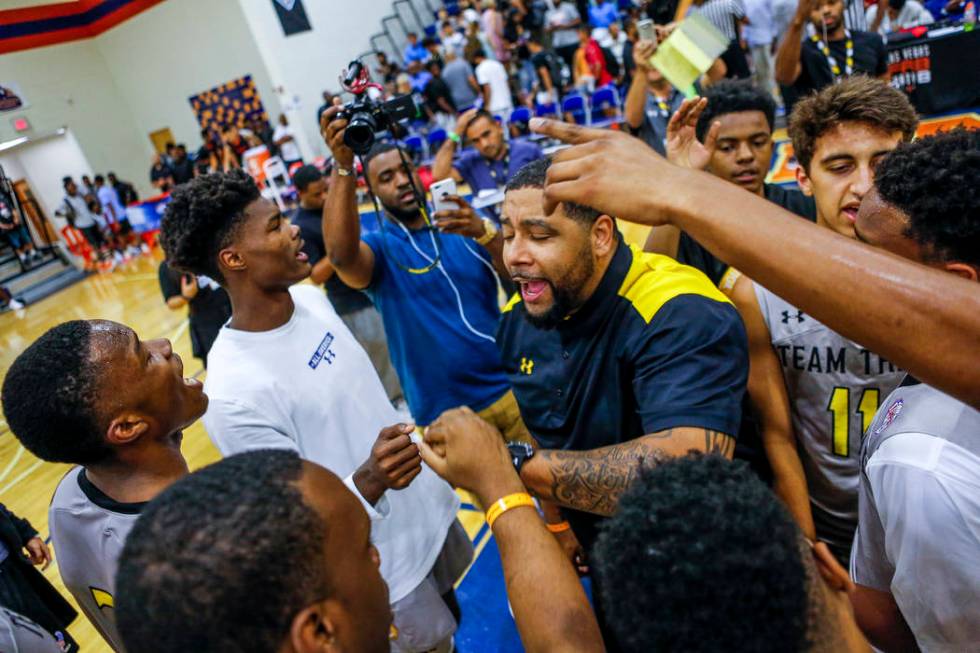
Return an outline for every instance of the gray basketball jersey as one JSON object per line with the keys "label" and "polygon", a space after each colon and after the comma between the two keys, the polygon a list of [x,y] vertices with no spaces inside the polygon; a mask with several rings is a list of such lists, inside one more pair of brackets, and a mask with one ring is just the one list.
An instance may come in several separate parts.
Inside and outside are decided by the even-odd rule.
{"label": "gray basketball jersey", "polygon": [[838,557],[844,560],[848,558],[857,520],[861,440],[881,402],[901,383],[904,373],[886,360],[837,333],[755,282],[755,293],[770,333],[772,345],[783,369],[801,461],[806,475],[817,536],[828,543]]}
{"label": "gray basketball jersey", "polygon": [[49,511],[49,528],[63,582],[87,617],[106,640],[117,651],[122,651],[123,647],[114,620],[114,583],[118,562],[126,537],[136,521],[143,504],[123,504],[116,502],[101,492],[85,477],[82,467],[75,467],[63,478],[56,490]]}
{"label": "gray basketball jersey", "polygon": [[910,378],[884,401],[865,438],[861,459],[860,521],[851,562],[851,577],[860,584],[891,593],[923,651],[980,651],[980,516],[980,411],[932,387]]}
{"label": "gray basketball jersey", "polygon": [[62,653],[63,650],[51,634],[30,619],[0,606],[0,653]]}

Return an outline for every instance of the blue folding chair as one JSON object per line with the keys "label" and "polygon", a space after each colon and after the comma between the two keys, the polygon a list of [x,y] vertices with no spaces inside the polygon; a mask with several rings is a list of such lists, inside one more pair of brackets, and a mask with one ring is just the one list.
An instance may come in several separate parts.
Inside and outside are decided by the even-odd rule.
{"label": "blue folding chair", "polygon": [[535,116],[542,118],[553,118],[558,116],[558,108],[556,104],[552,102],[549,103],[539,104],[535,106]]}
{"label": "blue folding chair", "polygon": [[526,107],[518,107],[511,112],[508,121],[512,137],[525,136],[529,133],[529,123],[532,117],[531,111]]}
{"label": "blue folding chair", "polygon": [[591,102],[592,112],[591,110],[592,125],[598,127],[604,127],[618,121],[621,115],[620,108],[620,100],[618,91],[614,85],[607,85],[596,90],[592,97]]}
{"label": "blue folding chair", "polygon": [[412,155],[413,161],[418,162],[425,154],[425,144],[422,137],[416,134],[408,135],[403,142],[405,149]]}
{"label": "blue folding chair", "polygon": [[527,124],[530,120],[532,116],[530,110],[526,107],[518,107],[512,111],[509,118],[509,122],[516,123]]}
{"label": "blue folding chair", "polygon": [[567,97],[562,102],[562,110],[563,118],[567,121],[571,120],[573,122],[580,125],[589,125],[589,114],[585,97],[575,94]]}
{"label": "blue folding chair", "polygon": [[433,153],[437,151],[448,137],[446,130],[442,128],[437,128],[428,133],[427,140],[429,151]]}

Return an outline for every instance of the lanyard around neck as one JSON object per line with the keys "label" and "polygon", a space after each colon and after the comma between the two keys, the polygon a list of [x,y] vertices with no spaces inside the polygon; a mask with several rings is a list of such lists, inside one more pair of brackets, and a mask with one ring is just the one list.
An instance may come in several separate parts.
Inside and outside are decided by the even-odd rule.
{"label": "lanyard around neck", "polygon": [[[496,187],[499,188],[504,184],[500,184],[499,175],[496,166],[497,161],[488,159],[486,159],[487,166],[491,177]],[[510,148],[508,144],[506,152],[502,160],[505,178],[509,174],[510,160]]]}
{"label": "lanyard around neck", "polygon": [[[811,40],[815,45],[824,55],[835,80],[841,77],[841,69],[836,59],[832,54],[828,44],[824,43],[816,34],[812,34]],[[845,29],[846,46],[846,54],[844,76],[851,76],[853,73],[853,58],[854,52],[853,41],[850,31]]]}

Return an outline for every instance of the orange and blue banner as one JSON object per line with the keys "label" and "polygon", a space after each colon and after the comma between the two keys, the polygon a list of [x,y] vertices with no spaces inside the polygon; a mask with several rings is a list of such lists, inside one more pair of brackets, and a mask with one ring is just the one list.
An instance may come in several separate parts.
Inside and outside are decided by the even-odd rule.
{"label": "orange and blue banner", "polygon": [[77,0],[73,2],[62,2],[0,11],[0,54],[13,52],[92,38],[163,1],[159,0]]}

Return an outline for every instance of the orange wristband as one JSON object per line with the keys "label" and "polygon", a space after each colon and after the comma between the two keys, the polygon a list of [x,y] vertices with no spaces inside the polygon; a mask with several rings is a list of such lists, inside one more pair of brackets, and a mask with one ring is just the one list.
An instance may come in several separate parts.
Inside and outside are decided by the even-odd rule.
{"label": "orange wristband", "polygon": [[495,522],[503,513],[511,509],[524,506],[535,507],[533,498],[528,493],[514,493],[503,497],[492,503],[486,512],[486,520],[489,528],[492,529]]}
{"label": "orange wristband", "polygon": [[545,524],[548,530],[552,533],[561,533],[571,529],[570,523],[567,521],[562,522],[554,523],[547,523]]}

